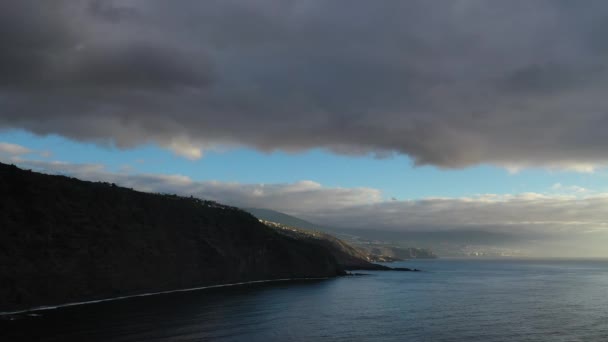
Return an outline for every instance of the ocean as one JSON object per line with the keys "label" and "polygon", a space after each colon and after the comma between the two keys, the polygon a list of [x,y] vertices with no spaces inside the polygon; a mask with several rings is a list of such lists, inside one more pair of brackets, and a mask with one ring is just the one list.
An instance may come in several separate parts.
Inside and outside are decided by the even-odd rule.
{"label": "ocean", "polygon": [[142,297],[41,311],[14,319],[0,318],[0,341],[290,341],[586,341],[608,341],[608,260],[437,259],[433,260],[415,260],[390,264],[395,267],[419,268],[424,272],[361,271],[364,275],[321,280],[291,281],[248,285]]}

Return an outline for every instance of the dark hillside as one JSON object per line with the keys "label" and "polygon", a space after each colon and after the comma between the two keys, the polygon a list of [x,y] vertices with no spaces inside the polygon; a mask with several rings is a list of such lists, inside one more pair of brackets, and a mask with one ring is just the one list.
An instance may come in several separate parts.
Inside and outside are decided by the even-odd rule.
{"label": "dark hillside", "polygon": [[0,163],[0,312],[35,306],[215,284],[265,279],[333,276],[343,273],[333,255],[325,248],[319,245],[280,234],[264,225],[251,215],[239,209],[193,198],[139,192],[106,183],[88,182],[61,176],[52,176],[24,170]]}

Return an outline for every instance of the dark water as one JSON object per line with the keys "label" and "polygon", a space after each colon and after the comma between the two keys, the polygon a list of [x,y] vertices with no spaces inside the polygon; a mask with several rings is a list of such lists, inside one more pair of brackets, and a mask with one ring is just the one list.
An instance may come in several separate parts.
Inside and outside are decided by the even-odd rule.
{"label": "dark water", "polygon": [[368,276],[348,277],[319,281],[310,281],[227,288],[131,299],[40,312],[41,316],[0,322],[0,341],[320,341],[608,341],[608,260],[571,261],[561,260],[448,260],[443,259],[392,264],[423,269],[421,273],[399,272],[368,272]]}

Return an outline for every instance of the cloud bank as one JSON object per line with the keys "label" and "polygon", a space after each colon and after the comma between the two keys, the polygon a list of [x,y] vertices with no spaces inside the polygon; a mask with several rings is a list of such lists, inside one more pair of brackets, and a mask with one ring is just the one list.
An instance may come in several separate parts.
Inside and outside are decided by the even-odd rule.
{"label": "cloud bank", "polygon": [[126,148],[152,142],[192,159],[200,158],[206,148],[244,146],[265,150],[301,151],[317,147],[343,154],[409,155],[417,163],[453,168],[485,163],[516,169],[532,166],[589,171],[608,162],[608,98],[604,95],[608,85],[607,2],[590,0],[584,6],[567,1],[538,0],[490,1],[473,0],[435,1],[254,1],[133,0],[123,1],[42,1],[26,0],[0,3],[0,128],[18,128],[41,134],[56,133],[70,138]]}
{"label": "cloud bank", "polygon": [[270,208],[310,220],[320,224],[344,228],[423,232],[442,231],[482,231],[506,234],[525,241],[538,241],[553,238],[569,241],[576,239],[587,242],[578,244],[578,248],[586,246],[596,238],[601,237],[601,241],[608,242],[608,222],[604,210],[608,205],[608,193],[600,193],[574,186],[556,185],[547,193],[525,193],[513,195],[484,194],[471,197],[449,198],[429,198],[414,200],[386,200],[379,190],[371,188],[330,188],[309,180],[283,184],[249,184],[213,181],[196,181],[181,175],[145,174],[109,171],[102,164],[73,164],[55,161],[31,160],[13,157],[12,161],[21,166],[49,173],[62,174],[88,180],[111,182],[141,191],[177,194],[213,200],[242,207]]}
{"label": "cloud bank", "polygon": [[20,145],[16,144],[1,142],[0,143],[0,155],[11,156],[19,156],[28,154],[32,152],[30,149]]}

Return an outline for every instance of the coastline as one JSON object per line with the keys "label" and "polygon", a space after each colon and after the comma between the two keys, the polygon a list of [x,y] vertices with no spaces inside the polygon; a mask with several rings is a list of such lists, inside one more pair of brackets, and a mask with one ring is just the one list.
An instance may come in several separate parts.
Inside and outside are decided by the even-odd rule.
{"label": "coastline", "polygon": [[330,277],[311,277],[307,278],[288,278],[276,279],[258,280],[243,282],[212,285],[189,288],[145,293],[114,297],[88,301],[64,303],[65,304],[52,305],[35,307],[21,310],[0,312],[0,316],[7,316],[31,313],[41,311],[53,310],[68,307],[93,304],[127,299],[141,297],[154,296],[174,293],[198,291],[208,289],[239,286],[262,283],[282,282],[308,280],[323,280],[330,279]]}
{"label": "coastline", "polygon": [[[67,307],[99,303],[141,297],[154,296],[174,293],[187,292],[216,288],[240,286],[261,283],[282,282],[308,280],[325,280],[335,277],[307,277],[305,278],[285,278],[260,280],[232,283],[212,285],[181,289],[152,292],[122,296],[93,300],[77,302],[72,302],[55,305],[48,305],[13,311],[0,311],[0,316],[6,316],[30,313],[33,312],[51,310]],[[414,269],[398,267],[389,267],[384,265],[374,264],[376,266],[367,268],[355,267],[345,268],[345,271],[396,271],[419,272],[421,270],[414,268]],[[353,275],[348,273],[343,276]]]}

